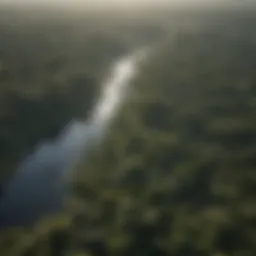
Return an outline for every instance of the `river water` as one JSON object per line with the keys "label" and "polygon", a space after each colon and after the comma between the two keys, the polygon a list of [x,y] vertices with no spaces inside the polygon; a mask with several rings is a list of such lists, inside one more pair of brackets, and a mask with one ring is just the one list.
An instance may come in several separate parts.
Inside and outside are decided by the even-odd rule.
{"label": "river water", "polygon": [[102,95],[93,110],[89,120],[82,122],[72,121],[55,140],[42,142],[38,145],[37,149],[22,162],[15,175],[4,190],[4,194],[0,201],[0,228],[32,224],[43,216],[55,213],[60,210],[63,206],[65,191],[63,180],[72,166],[78,161],[81,154],[85,155],[91,144],[95,141],[100,139],[108,125],[118,109],[120,103],[126,94],[126,89],[135,73],[137,64],[144,55],[144,51],[138,51],[131,55],[118,59],[114,65],[108,80],[102,86],[103,90]]}

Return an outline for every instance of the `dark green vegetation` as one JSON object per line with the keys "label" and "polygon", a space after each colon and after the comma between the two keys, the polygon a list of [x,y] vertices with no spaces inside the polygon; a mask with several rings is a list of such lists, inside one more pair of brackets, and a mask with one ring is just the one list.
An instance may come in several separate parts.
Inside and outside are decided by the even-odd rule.
{"label": "dark green vegetation", "polygon": [[71,182],[75,191],[67,212],[72,216],[71,226],[44,226],[47,230],[42,234],[40,225],[36,226],[34,231],[15,230],[2,236],[3,243],[7,243],[5,239],[15,239],[16,251],[9,250],[13,246],[0,247],[6,256],[49,255],[53,256],[64,255],[62,251],[71,251],[66,255],[77,256],[128,256],[132,255],[159,256],[167,255],[182,256],[252,256],[256,254],[255,242],[256,207],[255,203],[256,167],[256,78],[255,70],[256,60],[254,25],[256,21],[254,13],[221,13],[196,17],[201,23],[178,30],[173,27],[173,34],[169,41],[159,47],[146,63],[142,64],[139,75],[133,82],[131,98],[120,111],[100,148],[95,148],[88,159],[77,167]]}
{"label": "dark green vegetation", "polygon": [[256,205],[255,201],[256,169],[256,80],[255,68],[256,60],[256,40],[252,25],[256,20],[245,16],[243,20],[227,20],[220,27],[217,23],[187,32],[180,31],[143,66],[140,73],[133,85],[133,96],[118,115],[101,148],[95,149],[86,163],[80,165],[74,178],[74,192],[85,206],[74,220],[78,237],[75,242],[77,249],[87,251],[93,255],[165,255],[186,256],[190,255],[203,256],[252,256],[256,254],[255,237]]}

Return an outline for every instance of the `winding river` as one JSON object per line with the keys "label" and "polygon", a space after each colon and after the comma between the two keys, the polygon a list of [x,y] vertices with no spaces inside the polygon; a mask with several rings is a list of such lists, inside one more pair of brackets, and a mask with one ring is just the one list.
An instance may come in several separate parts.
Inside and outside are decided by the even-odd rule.
{"label": "winding river", "polygon": [[108,79],[103,85],[103,89],[102,96],[97,103],[93,110],[89,120],[82,122],[72,121],[54,141],[45,141],[40,143],[35,151],[23,161],[17,171],[15,176],[4,190],[4,195],[0,201],[0,228],[32,224],[42,217],[59,211],[63,206],[65,191],[63,180],[74,163],[78,161],[82,153],[84,155],[89,148],[91,143],[99,139],[104,132],[126,94],[126,89],[136,72],[136,68],[138,63],[145,54],[144,50],[124,57],[117,60]]}

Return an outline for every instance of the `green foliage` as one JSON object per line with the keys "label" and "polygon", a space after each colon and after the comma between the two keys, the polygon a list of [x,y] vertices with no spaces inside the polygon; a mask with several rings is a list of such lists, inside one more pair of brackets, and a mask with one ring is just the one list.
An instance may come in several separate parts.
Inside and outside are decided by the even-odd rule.
{"label": "green foliage", "polygon": [[71,216],[65,215],[58,215],[39,222],[35,227],[31,228],[16,228],[5,231],[0,233],[0,248],[1,255],[10,256],[18,256],[23,255],[30,256],[41,256],[52,255],[56,256],[63,255],[64,250],[68,249],[71,231],[69,231],[71,223]]}
{"label": "green foliage", "polygon": [[[255,198],[256,142],[256,106],[253,102],[256,96],[255,53],[255,37],[249,25],[229,21],[224,24],[224,28],[230,28],[229,33],[216,25],[201,27],[197,31],[180,33],[172,39],[141,67],[141,72],[135,80],[132,88],[134,96],[122,108],[101,147],[93,150],[89,158],[78,166],[73,182],[74,194],[86,206],[74,220],[74,225],[79,238],[83,243],[77,243],[78,250],[85,249],[96,255],[175,255],[179,256],[196,255],[222,255],[235,256],[242,255],[251,256],[256,254],[255,241],[256,234],[254,228],[256,212]],[[101,245],[102,250],[96,250],[92,244]],[[239,24],[239,28],[230,27]]]}

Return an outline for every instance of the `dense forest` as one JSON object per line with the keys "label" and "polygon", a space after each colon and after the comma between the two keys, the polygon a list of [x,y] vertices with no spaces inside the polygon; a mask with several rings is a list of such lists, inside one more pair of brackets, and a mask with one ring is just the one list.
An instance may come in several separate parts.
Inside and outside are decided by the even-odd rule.
{"label": "dense forest", "polygon": [[[67,200],[66,211],[57,216],[43,220],[32,227],[14,228],[0,233],[0,254],[7,256],[56,256],[60,255],[81,256],[162,256],[166,255],[183,256],[252,256],[256,254],[256,205],[255,200],[256,190],[256,80],[255,67],[256,63],[255,10],[209,11],[182,14],[163,13],[160,17],[147,16],[143,19],[108,18],[109,23],[89,23],[87,29],[76,27],[76,36],[70,36],[75,28],[56,28],[43,24],[44,29],[26,25],[22,29],[15,26],[6,30],[3,24],[1,48],[10,47],[10,53],[2,50],[1,73],[0,144],[2,177],[9,172],[10,159],[18,159],[40,139],[57,133],[62,125],[75,116],[86,116],[98,94],[100,82],[112,60],[122,53],[149,42],[155,43],[154,49],[140,66],[138,74],[132,81],[128,98],[113,121],[101,144],[97,144],[83,160],[75,166],[68,182],[73,191]],[[164,34],[164,39],[154,42]]]}
{"label": "dense forest", "polygon": [[133,83],[132,96],[117,117],[102,146],[92,151],[91,158],[79,166],[73,180],[74,194],[82,204],[74,221],[74,227],[77,235],[75,239],[76,249],[87,250],[92,255],[224,255],[243,255],[251,256],[256,253],[255,240],[256,206],[255,202],[256,134],[256,108],[255,95],[256,77],[254,72],[256,57],[255,51],[256,40],[252,25],[256,20],[248,16],[241,20],[226,20],[225,24],[213,24],[190,31],[180,31],[155,53],[141,68],[140,73]]}

